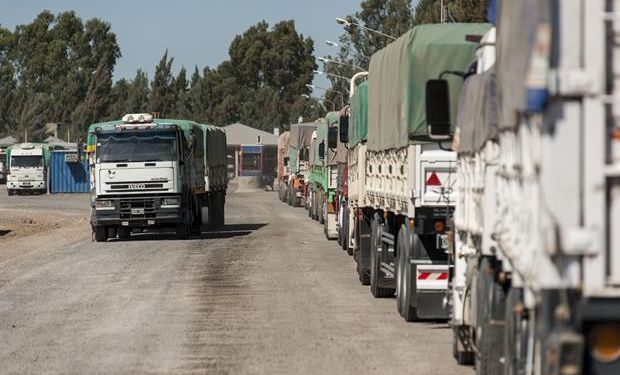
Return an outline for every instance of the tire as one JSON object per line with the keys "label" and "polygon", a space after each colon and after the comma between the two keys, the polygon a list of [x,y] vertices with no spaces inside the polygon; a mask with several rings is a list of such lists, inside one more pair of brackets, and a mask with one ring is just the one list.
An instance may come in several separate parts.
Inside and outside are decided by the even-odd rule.
{"label": "tire", "polygon": [[518,315],[515,310],[517,306],[522,304],[522,290],[517,288],[511,288],[508,293],[506,299],[505,323],[504,336],[504,348],[505,364],[504,375],[515,375],[525,373],[526,354],[527,342],[527,332],[525,332],[522,322],[525,321]]}
{"label": "tire", "polygon": [[94,236],[95,241],[98,242],[105,242],[107,239],[107,232],[106,227],[102,226],[93,226],[92,228]]}
{"label": "tire", "polygon": [[473,365],[475,361],[475,353],[468,351],[463,351],[459,350],[458,345],[458,335],[457,331],[463,327],[453,327],[452,343],[453,345],[452,349],[453,353],[453,356],[458,364],[463,366],[468,365]]}
{"label": "tire", "polygon": [[177,239],[184,240],[188,239],[190,234],[189,232],[189,228],[186,224],[182,223],[184,224],[177,224],[176,227],[176,235]]}
{"label": "tire", "polygon": [[397,284],[397,309],[405,321],[410,322],[417,321],[418,319],[416,307],[414,305],[416,289],[415,281],[413,277],[416,273],[415,266],[410,263],[413,253],[412,246],[414,246],[415,240],[407,226],[403,225],[400,230],[398,236],[397,268],[396,272]]}
{"label": "tire", "polygon": [[370,286],[371,294],[376,298],[385,298],[392,297],[395,291],[394,289],[381,287],[379,285],[383,277],[381,270],[381,260],[379,251],[378,251],[382,244],[381,238],[384,226],[379,220],[377,216],[373,219],[371,241],[371,256],[370,279]]}
{"label": "tire", "polygon": [[346,210],[342,209],[342,219],[341,226],[339,231],[340,235],[340,243],[342,250],[347,251],[349,246],[348,245],[349,241],[348,236],[348,214]]}
{"label": "tire", "polygon": [[8,196],[12,196],[15,195],[15,191],[12,189],[7,189]]}
{"label": "tire", "polygon": [[118,228],[117,232],[119,240],[120,239],[125,240],[130,238],[130,234],[131,232],[129,228],[120,227],[122,228]]}
{"label": "tire", "polygon": [[358,220],[356,222],[357,230],[356,228],[357,242],[357,269],[360,283],[365,286],[370,285],[370,233],[371,229],[365,219]]}
{"label": "tire", "polygon": [[476,342],[478,350],[475,362],[477,375],[487,375],[502,374],[504,370],[502,362],[504,343],[504,326],[494,317],[492,312],[493,304],[499,303],[498,299],[502,292],[500,287],[495,281],[491,261],[488,257],[484,257],[481,261],[478,271],[477,280],[477,329]]}

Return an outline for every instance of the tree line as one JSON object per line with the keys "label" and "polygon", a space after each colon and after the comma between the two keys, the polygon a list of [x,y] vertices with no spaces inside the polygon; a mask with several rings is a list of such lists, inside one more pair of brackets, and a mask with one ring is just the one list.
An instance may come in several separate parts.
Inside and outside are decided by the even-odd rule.
{"label": "tree line", "polygon": [[12,135],[21,138],[27,129],[31,141],[45,138],[45,123],[62,123],[76,134],[83,133],[90,123],[121,118],[124,113],[141,112],[158,112],[162,118],[187,118],[208,124],[225,125],[238,121],[266,130],[296,121],[298,117],[315,118],[323,114],[317,102],[303,98],[302,94],[310,94],[306,84],[311,83],[315,69],[313,40],[297,33],[294,21],[282,21],[270,27],[266,22],[261,22],[234,38],[229,49],[229,59],[215,68],[194,69],[189,72],[183,67],[174,75],[173,70],[174,59],[165,52],[157,65],[152,80],[139,68],[132,79],[121,79],[113,83],[113,70],[122,52],[108,22],[95,18],[84,22],[73,12],[63,12],[57,15],[44,10],[31,23],[17,26],[13,31],[0,27],[0,135]]}
{"label": "tree line", "polygon": [[349,22],[361,25],[367,28],[378,31],[384,35],[378,34],[356,26],[352,24],[345,27],[337,42],[339,47],[334,55],[327,56],[332,62],[325,63],[323,69],[328,75],[332,85],[332,90],[326,93],[325,98],[330,101],[340,102],[340,96],[349,92],[349,84],[347,80],[338,77],[351,77],[357,72],[368,70],[371,56],[393,40],[389,37],[398,38],[415,26],[422,24],[443,22],[440,15],[444,15],[444,22],[457,22],[461,23],[478,22],[487,22],[486,15],[488,0],[445,0],[443,14],[441,8],[441,2],[437,0],[420,0],[414,8],[411,0],[363,0],[360,5],[360,10],[353,14],[343,17]]}
{"label": "tree line", "polygon": [[[9,135],[21,137],[26,129],[30,139],[39,140],[45,138],[45,123],[61,123],[72,129],[72,134],[82,134],[90,123],[120,118],[125,113],[158,112],[161,117],[190,119],[219,126],[239,122],[268,131],[296,121],[300,116],[309,121],[324,115],[323,110],[306,85],[312,82],[317,65],[314,56],[314,40],[297,32],[294,21],[283,21],[271,26],[262,21],[235,37],[229,46],[229,58],[216,67],[193,68],[189,72],[183,67],[173,75],[174,58],[165,52],[157,65],[152,80],[139,68],[134,77],[113,82],[113,70],[122,53],[109,23],[96,18],[83,21],[73,12],[63,12],[57,15],[44,10],[29,24],[19,25],[12,31],[0,26],[0,136]],[[398,38],[416,24],[440,22],[440,2],[436,0],[420,0],[414,9],[410,0],[363,0],[357,12],[345,18],[350,21]],[[332,89],[323,98],[338,104],[347,101],[348,81],[335,76],[350,77],[358,71],[366,70],[372,54],[386,45],[391,39],[355,26],[347,26],[338,40],[340,47],[334,56],[327,56],[337,62],[326,63],[323,70],[331,74]],[[484,22],[487,0],[446,0],[445,14],[449,22]]]}

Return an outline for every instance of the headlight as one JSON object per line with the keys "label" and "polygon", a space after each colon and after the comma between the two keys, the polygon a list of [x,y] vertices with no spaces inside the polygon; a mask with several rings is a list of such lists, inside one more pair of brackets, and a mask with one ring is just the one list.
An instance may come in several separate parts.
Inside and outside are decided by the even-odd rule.
{"label": "headlight", "polygon": [[180,197],[166,197],[168,198],[163,198],[161,204],[163,206],[179,206],[180,204]]}
{"label": "headlight", "polygon": [[114,207],[113,201],[109,200],[96,200],[95,203],[95,208],[98,209],[113,209]]}

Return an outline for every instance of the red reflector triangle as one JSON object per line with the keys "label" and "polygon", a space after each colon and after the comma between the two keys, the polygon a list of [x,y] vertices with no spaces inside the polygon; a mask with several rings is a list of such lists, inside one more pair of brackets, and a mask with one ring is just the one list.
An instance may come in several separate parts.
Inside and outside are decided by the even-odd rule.
{"label": "red reflector triangle", "polygon": [[436,173],[434,171],[429,177],[426,182],[427,185],[430,186],[441,186],[441,182]]}

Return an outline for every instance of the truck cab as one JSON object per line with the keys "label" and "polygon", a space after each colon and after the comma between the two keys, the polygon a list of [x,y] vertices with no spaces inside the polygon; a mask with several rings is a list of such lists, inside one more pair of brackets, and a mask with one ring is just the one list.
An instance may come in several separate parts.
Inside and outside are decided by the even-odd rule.
{"label": "truck cab", "polygon": [[173,227],[182,239],[188,236],[190,227],[201,226],[202,196],[205,192],[205,170],[203,161],[204,151],[201,134],[202,128],[197,124],[189,123],[185,130],[181,124],[160,120],[154,121],[150,113],[123,116],[122,122],[98,124],[91,126],[90,156],[91,168],[91,190],[93,194],[91,221],[93,231],[98,239],[106,239],[118,233],[120,238],[128,237],[133,228],[150,228]]}
{"label": "truck cab", "polygon": [[8,195],[13,195],[17,193],[32,192],[47,193],[46,174],[46,151],[44,146],[30,143],[26,143],[13,146],[8,150],[9,174],[7,177],[7,189]]}

